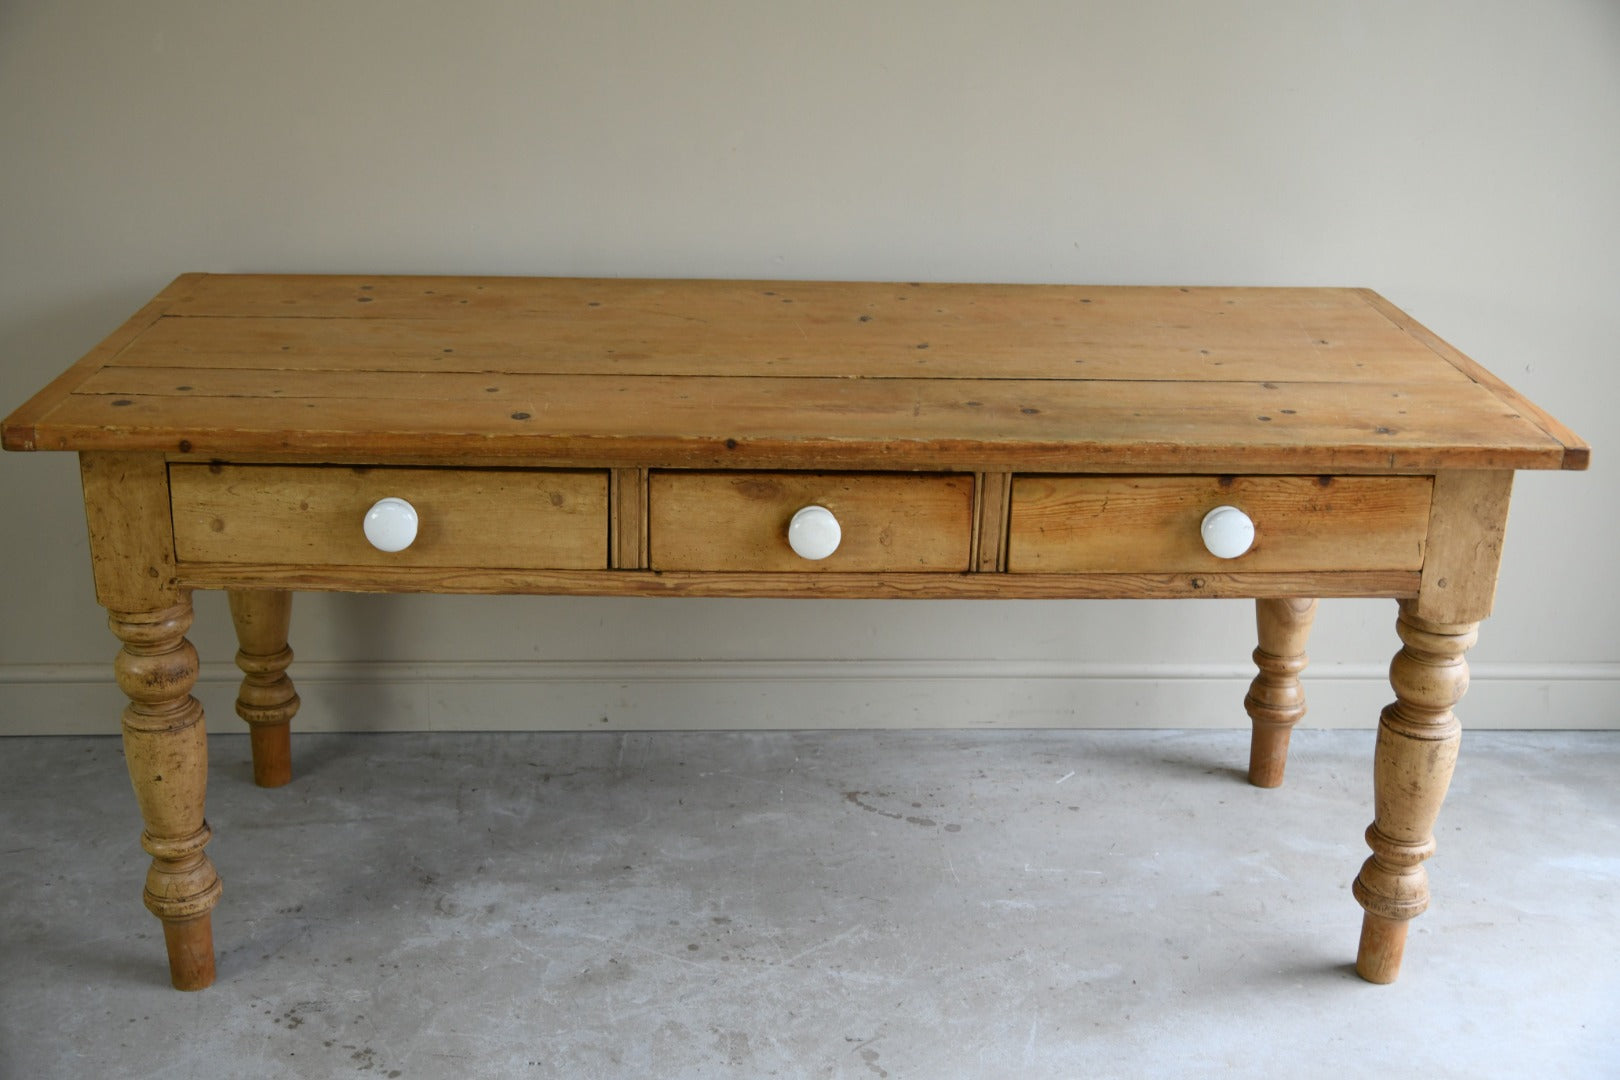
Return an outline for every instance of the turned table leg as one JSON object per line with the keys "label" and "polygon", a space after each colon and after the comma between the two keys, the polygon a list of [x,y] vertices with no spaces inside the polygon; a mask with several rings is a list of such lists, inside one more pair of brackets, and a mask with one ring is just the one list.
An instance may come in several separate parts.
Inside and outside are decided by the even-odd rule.
{"label": "turned table leg", "polygon": [[200,990],[212,984],[215,974],[210,913],[221,895],[221,881],[204,851],[211,832],[204,818],[207,761],[206,736],[202,706],[190,693],[198,674],[197,653],[185,636],[193,618],[189,596],[177,605],[153,612],[109,612],[109,626],[124,645],[115,660],[116,679],[129,701],[122,718],[123,742],[128,770],[145,826],[140,842],[152,858],[144,893],[145,904],[163,923],[172,983],[179,990]]}
{"label": "turned table leg", "polygon": [[1309,662],[1305,650],[1318,603],[1312,598],[1265,598],[1255,601],[1259,644],[1252,657],[1259,670],[1243,703],[1253,723],[1249,772],[1250,783],[1262,787],[1277,787],[1283,782],[1291,731],[1307,710],[1299,676]]}
{"label": "turned table leg", "polygon": [[237,714],[249,724],[254,782],[261,787],[278,787],[291,781],[290,723],[301,702],[286,671],[294,656],[287,644],[293,594],[279,590],[232,590],[227,596],[239,643],[235,662],[245,674],[235,706]]}
{"label": "turned table leg", "polygon": [[1424,862],[1435,851],[1434,825],[1451,779],[1460,744],[1460,725],[1451,708],[1466,692],[1469,672],[1463,655],[1477,638],[1478,623],[1437,623],[1416,616],[1416,602],[1402,602],[1397,628],[1404,646],[1392,661],[1390,677],[1397,700],[1383,710],[1378,730],[1374,778],[1375,818],[1365,835],[1372,852],[1354,883],[1354,894],[1365,910],[1356,968],[1361,977],[1373,983],[1392,983],[1399,973],[1409,920],[1425,910],[1430,899]]}

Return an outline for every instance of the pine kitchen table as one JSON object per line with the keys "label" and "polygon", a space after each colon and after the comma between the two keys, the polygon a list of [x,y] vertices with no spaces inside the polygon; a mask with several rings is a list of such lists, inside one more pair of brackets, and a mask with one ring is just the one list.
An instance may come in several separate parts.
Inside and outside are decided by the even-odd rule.
{"label": "pine kitchen table", "polygon": [[1354,893],[1365,910],[1356,970],[1375,983],[1397,977],[1409,921],[1429,903],[1424,863],[1456,757],[1466,652],[1491,608],[1514,469],[1584,469],[1589,448],[1567,428],[1372,291],[1335,288],[1197,288],[186,274],[3,423],[4,448],[78,452],[97,595],[122,646],[116,657],[125,752],[152,859],[143,899],[163,924],[173,985],[198,990],[214,979],[210,916],[222,886],[205,849],[206,744],[189,629],[192,589],[227,589],[245,675],[236,709],[250,726],[256,782],[272,787],[290,780],[289,725],[299,700],[287,675],[293,590],[667,596],[923,598],[1255,598],[1258,674],[1244,703],[1253,722],[1250,781],[1280,784],[1291,727],[1305,711],[1299,679],[1317,597],[1390,597],[1399,602],[1392,702],[1381,714],[1374,764],[1375,811]]}

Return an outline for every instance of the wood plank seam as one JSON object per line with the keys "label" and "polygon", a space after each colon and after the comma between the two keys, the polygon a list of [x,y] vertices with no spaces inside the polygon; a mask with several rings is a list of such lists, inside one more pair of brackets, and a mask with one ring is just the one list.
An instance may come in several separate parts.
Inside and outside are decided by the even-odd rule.
{"label": "wood plank seam", "polygon": [[1476,384],[1488,390],[1555,441],[1564,447],[1563,469],[1583,470],[1589,467],[1590,446],[1565,425],[1491,372],[1446,342],[1393,303],[1371,289],[1356,289],[1369,306],[1461,372]]}
{"label": "wood plank seam", "polygon": [[162,319],[174,299],[171,294],[184,284],[192,284],[206,275],[193,273],[179,275],[155,297],[80,360],[54,379],[6,418],[0,442],[7,450],[37,450],[37,429],[75,393],[82,384],[106,368]]}

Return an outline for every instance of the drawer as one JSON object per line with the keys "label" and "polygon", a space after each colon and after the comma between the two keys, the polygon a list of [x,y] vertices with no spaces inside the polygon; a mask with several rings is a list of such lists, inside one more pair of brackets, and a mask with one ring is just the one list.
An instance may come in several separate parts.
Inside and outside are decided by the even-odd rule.
{"label": "drawer", "polygon": [[[1026,476],[1013,479],[1008,566],[1011,572],[1144,573],[1194,571],[1307,571],[1418,570],[1422,567],[1432,485],[1429,477],[1295,476]],[[1234,558],[1218,558],[1207,550],[1200,534],[1204,516],[1219,506],[1235,506],[1252,521],[1254,540],[1247,552]]]}
{"label": "drawer", "polygon": [[[649,477],[649,556],[653,570],[718,571],[858,571],[863,572],[964,571],[969,567],[973,516],[973,477],[969,475],[907,474],[852,474],[659,471]],[[810,559],[797,554],[788,541],[789,524],[806,507],[823,507],[838,524],[838,547],[826,558]]]}
{"label": "drawer", "polygon": [[[532,470],[173,464],[169,469],[177,558],[196,562],[549,569],[599,569],[607,567],[608,485],[606,472]],[[416,537],[403,550],[384,552],[368,543],[363,524],[372,506],[384,498],[404,499],[417,513]]]}

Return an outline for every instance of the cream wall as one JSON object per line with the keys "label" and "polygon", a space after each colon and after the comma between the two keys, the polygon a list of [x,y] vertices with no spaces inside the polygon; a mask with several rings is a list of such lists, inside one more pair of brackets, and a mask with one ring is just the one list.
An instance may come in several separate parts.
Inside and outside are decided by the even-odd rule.
{"label": "cream wall", "polygon": [[[1483,631],[1464,720],[1477,726],[1616,726],[1620,721],[1620,658],[1616,646],[1616,364],[1620,320],[1620,7],[1610,2],[1224,3],[624,2],[6,2],[0,8],[0,404],[11,409],[180,271],[367,271],[1164,283],[1371,285],[1548,407],[1596,445],[1589,474],[1520,474],[1496,615]],[[1253,630],[1248,603],[796,602],[302,596],[293,626],[306,728],[944,724],[1239,725]],[[73,459],[45,454],[1,457],[0,732],[117,730],[110,639],[92,597]],[[1371,725],[1384,699],[1394,604],[1325,602],[1313,641],[1311,724]],[[233,645],[222,597],[203,594],[194,637],[206,658],[200,692],[219,730],[232,730]]]}

